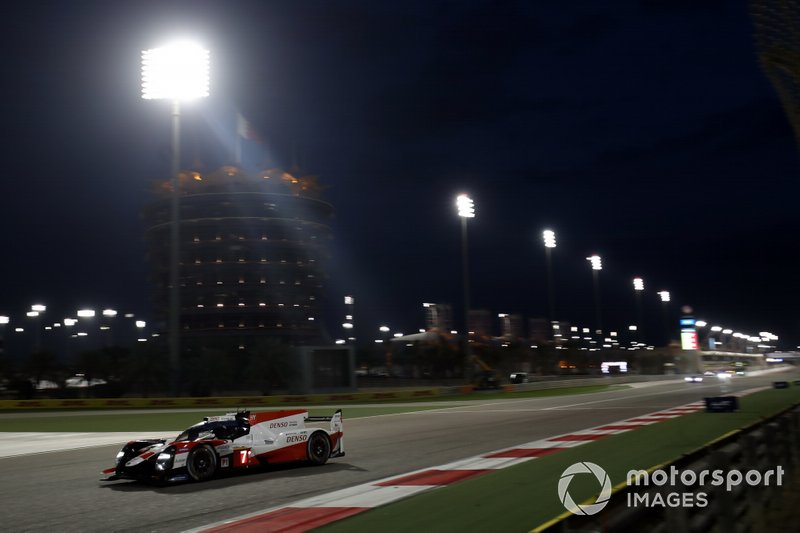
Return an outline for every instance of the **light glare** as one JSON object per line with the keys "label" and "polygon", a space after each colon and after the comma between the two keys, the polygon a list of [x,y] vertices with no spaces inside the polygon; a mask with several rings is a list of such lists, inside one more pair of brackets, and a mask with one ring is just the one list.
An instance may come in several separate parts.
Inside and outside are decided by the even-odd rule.
{"label": "light glare", "polygon": [[147,99],[167,99],[184,101],[209,96],[209,51],[194,43],[184,41],[173,43],[163,47],[142,51],[142,98]]}
{"label": "light glare", "polygon": [[465,218],[474,218],[475,216],[474,204],[473,200],[469,198],[466,194],[462,194],[457,197],[456,201],[456,205],[458,210],[458,216]]}
{"label": "light glare", "polygon": [[544,244],[546,248],[556,248],[556,240],[554,231],[548,229],[543,231],[543,236]]}

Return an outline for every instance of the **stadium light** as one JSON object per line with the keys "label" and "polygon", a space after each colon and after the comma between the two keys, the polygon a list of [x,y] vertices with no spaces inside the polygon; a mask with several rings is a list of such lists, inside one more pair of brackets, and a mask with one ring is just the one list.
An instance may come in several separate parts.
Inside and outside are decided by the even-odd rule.
{"label": "stadium light", "polygon": [[142,51],[142,99],[166,99],[172,101],[172,144],[170,230],[169,307],[168,319],[169,341],[170,387],[173,395],[177,396],[180,389],[179,379],[180,371],[180,314],[179,259],[179,209],[180,187],[179,171],[180,161],[180,102],[209,96],[209,51],[194,42],[178,41],[163,47]]}
{"label": "stadium light", "polygon": [[543,235],[544,245],[547,248],[556,248],[556,239],[554,231],[548,229],[543,231]]}
{"label": "stadium light", "polygon": [[197,44],[187,41],[179,41],[157,48],[142,51],[142,99],[162,99],[182,101],[186,101],[209,96],[209,51]]}
{"label": "stadium light", "polygon": [[[467,194],[459,194],[456,199],[456,203],[458,215],[461,219],[462,255],[462,282],[464,323],[463,348],[463,354],[465,361],[464,367],[469,374],[471,366],[469,362],[470,354],[469,331],[469,309],[470,305],[469,290],[469,280],[467,230],[467,219],[475,217],[475,208],[473,200]],[[471,380],[471,374],[466,377]]]}
{"label": "stadium light", "polygon": [[474,218],[475,216],[474,202],[469,196],[465,194],[460,194],[456,199],[456,204],[459,217],[466,218]]}
{"label": "stadium light", "polygon": [[593,255],[591,256],[586,258],[589,262],[590,260],[592,270],[596,270],[597,271],[602,270],[602,264],[601,257],[598,255]]}
{"label": "stadium light", "polygon": [[555,315],[555,291],[553,277],[551,250],[556,247],[556,239],[554,231],[549,229],[543,230],[543,237],[545,249],[547,285],[548,302],[549,320],[552,322],[556,320]]}
{"label": "stadium light", "polygon": [[602,269],[602,264],[601,257],[596,254],[586,258],[590,262],[593,276],[594,295],[596,315],[596,332],[599,333],[602,331],[602,322],[601,299],[599,283],[599,273]]}

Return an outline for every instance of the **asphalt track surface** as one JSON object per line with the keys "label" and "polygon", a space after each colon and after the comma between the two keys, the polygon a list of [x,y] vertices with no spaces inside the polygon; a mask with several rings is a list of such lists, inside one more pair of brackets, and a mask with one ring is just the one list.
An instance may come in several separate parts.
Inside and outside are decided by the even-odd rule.
{"label": "asphalt track surface", "polygon": [[695,401],[707,396],[767,385],[786,374],[733,378],[724,392],[716,378],[697,385],[680,382],[656,382],[617,391],[544,398],[458,402],[458,406],[413,413],[386,415],[348,420],[344,408],[346,455],[321,467],[300,466],[276,467],[234,475],[202,483],[188,483],[161,488],[131,481],[100,482],[100,470],[113,466],[113,459],[121,444],[0,459],[0,528],[4,531],[181,531],[377,479],[438,465],[525,442],[579,430]]}

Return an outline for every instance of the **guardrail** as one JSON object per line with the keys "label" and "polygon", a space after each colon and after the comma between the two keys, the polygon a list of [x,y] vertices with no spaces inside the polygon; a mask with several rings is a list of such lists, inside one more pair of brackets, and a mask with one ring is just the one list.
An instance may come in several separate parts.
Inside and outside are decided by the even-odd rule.
{"label": "guardrail", "polygon": [[[660,470],[669,471],[673,466],[681,472],[692,471],[696,473],[704,471],[741,472],[776,470],[779,465],[783,470],[782,485],[778,486],[774,476],[771,483],[753,485],[743,482],[728,490],[725,484],[715,486],[708,477],[703,485],[694,484],[674,486],[670,484],[646,489],[626,482],[616,486],[608,506],[598,514],[591,517],[567,514],[534,530],[536,532],[613,532],[646,531],[656,533],[704,531],[742,532],[747,531],[769,531],[777,526],[788,531],[797,527],[790,524],[775,524],[776,517],[771,513],[784,513],[788,504],[795,513],[800,512],[795,502],[781,496],[788,493],[795,499],[800,482],[800,407],[795,406],[771,418],[742,429],[734,431],[675,461],[650,468],[648,474]],[[691,494],[687,499],[695,504],[705,499],[708,505],[685,505],[669,495],[677,492]],[[657,499],[667,502],[670,497],[673,505],[655,506],[630,506],[631,501],[653,501]],[[707,496],[698,500],[700,492]]]}

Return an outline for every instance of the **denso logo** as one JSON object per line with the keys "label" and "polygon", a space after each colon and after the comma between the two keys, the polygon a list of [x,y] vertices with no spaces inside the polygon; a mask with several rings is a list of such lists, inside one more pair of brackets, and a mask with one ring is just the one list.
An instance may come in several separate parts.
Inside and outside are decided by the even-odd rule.
{"label": "denso logo", "polygon": [[295,443],[307,441],[308,437],[306,434],[300,434],[298,435],[291,435],[287,436],[286,442],[289,443]]}
{"label": "denso logo", "polygon": [[270,423],[269,427],[270,429],[277,428],[287,427],[288,426],[288,422],[286,421],[282,421],[284,422],[276,422]]}

